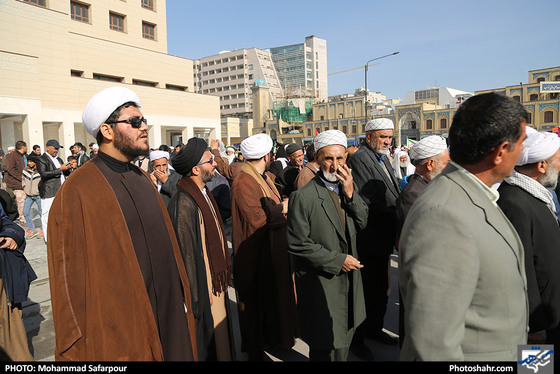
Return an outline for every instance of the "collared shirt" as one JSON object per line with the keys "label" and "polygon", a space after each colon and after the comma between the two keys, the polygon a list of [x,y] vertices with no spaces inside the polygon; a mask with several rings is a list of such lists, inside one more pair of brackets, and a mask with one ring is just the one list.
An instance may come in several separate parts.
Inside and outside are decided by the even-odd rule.
{"label": "collared shirt", "polygon": [[[46,152],[44,153],[48,155],[55,166],[55,168],[60,169],[61,165],[62,166],[58,160],[58,158],[56,157],[51,156],[49,153]],[[60,177],[61,185],[62,185],[65,180],[65,176],[63,172],[61,171]]]}
{"label": "collared shirt", "polygon": [[463,167],[456,163],[451,160],[449,162],[453,165],[458,168],[459,171],[463,173],[472,180],[476,181],[476,185],[480,186],[481,191],[483,191],[488,197],[491,202],[497,207],[497,202],[499,198],[499,192],[494,188],[489,187],[473,174]]}

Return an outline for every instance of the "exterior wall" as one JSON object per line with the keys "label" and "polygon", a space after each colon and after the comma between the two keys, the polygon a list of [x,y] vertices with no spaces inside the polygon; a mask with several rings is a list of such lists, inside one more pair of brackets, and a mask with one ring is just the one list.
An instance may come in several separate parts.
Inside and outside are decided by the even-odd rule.
{"label": "exterior wall", "polygon": [[514,98],[520,101],[530,115],[530,120],[528,124],[539,131],[550,131],[557,132],[560,125],[560,93],[556,92],[541,92],[541,82],[560,82],[560,67],[542,69],[534,70],[528,72],[528,83],[509,86],[502,88],[491,89],[475,92],[479,94],[490,92],[498,92]]}
{"label": "exterior wall", "polygon": [[[49,138],[56,138],[64,147],[60,156],[65,157],[70,154],[68,147],[77,141],[87,144],[95,140],[85,132],[81,123],[82,111],[91,97],[100,90],[113,85],[125,85],[137,93],[142,101],[142,111],[148,120],[150,145],[154,147],[187,139],[193,136],[220,137],[219,98],[193,93],[193,62],[189,59],[167,55],[165,9],[165,0],[155,0],[155,11],[142,8],[139,1],[101,0],[89,3],[90,22],[86,23],[71,19],[69,0],[48,0],[46,8],[14,0],[0,0],[0,35],[2,46],[0,54],[0,143],[3,149],[19,140],[24,140],[30,147],[35,144],[43,146]],[[115,31],[109,28],[109,11],[126,15],[125,32]],[[144,40],[141,34],[141,21],[147,21],[158,25],[156,40]],[[113,81],[99,79],[113,76]]]}
{"label": "exterior wall", "polygon": [[289,92],[300,88],[306,88],[313,96],[319,100],[327,100],[328,96],[327,61],[327,45],[326,40],[312,36],[308,36],[304,43],[275,47],[270,49],[279,77],[285,92],[289,95]]}
{"label": "exterior wall", "polygon": [[194,77],[197,92],[216,96],[220,98],[221,116],[226,117],[231,116],[252,117],[251,85],[258,80],[265,80],[270,90],[270,102],[283,98],[283,92],[270,53],[256,48],[223,52],[219,54],[202,58],[196,61]]}

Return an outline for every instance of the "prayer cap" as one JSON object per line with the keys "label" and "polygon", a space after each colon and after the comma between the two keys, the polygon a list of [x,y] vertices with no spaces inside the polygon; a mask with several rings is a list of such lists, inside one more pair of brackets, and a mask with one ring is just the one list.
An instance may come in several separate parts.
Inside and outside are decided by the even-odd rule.
{"label": "prayer cap", "polygon": [[168,161],[169,159],[169,153],[165,151],[161,151],[158,150],[150,152],[150,161],[159,160],[157,159],[166,158]]}
{"label": "prayer cap", "polygon": [[263,133],[253,135],[245,139],[241,142],[240,149],[245,159],[252,160],[257,160],[270,153],[271,149],[272,151],[273,144],[272,140],[269,135]]}
{"label": "prayer cap", "polygon": [[84,110],[82,117],[82,122],[87,132],[95,138],[100,127],[118,107],[128,102],[134,102],[139,109],[141,107],[139,98],[137,94],[128,88],[119,86],[115,86],[104,89],[93,96]]}
{"label": "prayer cap", "polygon": [[409,155],[412,160],[422,160],[430,158],[438,155],[448,148],[446,141],[443,137],[436,135],[432,135],[422,139],[417,143],[412,145],[409,151]]}
{"label": "prayer cap", "polygon": [[548,159],[556,153],[560,147],[560,138],[556,134],[548,132],[539,132],[527,126],[527,138],[523,141],[524,148],[521,153],[517,165],[522,165],[534,163]]}
{"label": "prayer cap", "polygon": [[302,148],[299,144],[295,143],[291,143],[286,146],[286,152],[289,156],[297,151],[302,149]]}
{"label": "prayer cap", "polygon": [[338,130],[328,130],[318,134],[314,139],[313,144],[316,153],[322,148],[326,146],[333,145],[341,145],[347,148],[347,137],[342,131]]}
{"label": "prayer cap", "polygon": [[194,137],[189,139],[186,145],[182,147],[178,154],[174,157],[173,162],[173,168],[180,174],[184,176],[191,172],[192,168],[198,165],[208,147],[207,143],[203,138]]}
{"label": "prayer cap", "polygon": [[394,125],[392,120],[387,118],[377,118],[367,122],[365,126],[365,131],[380,130],[394,129]]}

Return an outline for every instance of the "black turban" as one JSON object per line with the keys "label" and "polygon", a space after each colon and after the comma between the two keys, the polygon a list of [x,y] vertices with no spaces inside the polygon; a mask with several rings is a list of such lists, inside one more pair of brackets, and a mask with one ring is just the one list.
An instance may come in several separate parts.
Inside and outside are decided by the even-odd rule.
{"label": "black turban", "polygon": [[174,169],[180,174],[184,176],[191,172],[192,168],[198,164],[202,158],[205,152],[208,148],[207,142],[201,138],[194,137],[188,140],[186,145],[182,147],[178,154],[173,158],[172,164]]}

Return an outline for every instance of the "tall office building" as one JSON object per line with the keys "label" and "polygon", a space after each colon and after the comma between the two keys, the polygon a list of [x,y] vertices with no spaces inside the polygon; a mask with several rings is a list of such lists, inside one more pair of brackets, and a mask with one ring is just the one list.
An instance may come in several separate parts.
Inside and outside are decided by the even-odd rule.
{"label": "tall office building", "polygon": [[283,93],[270,52],[255,48],[221,52],[218,54],[205,57],[195,61],[194,74],[195,91],[205,94],[218,96],[220,100],[220,109],[222,117],[231,117],[252,118],[252,95],[251,88],[256,81],[265,81],[269,89],[269,97],[270,103],[282,99]]}
{"label": "tall office building", "polygon": [[304,43],[275,47],[269,49],[286,96],[295,96],[300,95],[304,90],[310,96],[320,100],[328,100],[327,61],[327,41],[313,36],[307,36]]}
{"label": "tall office building", "polygon": [[142,111],[148,120],[150,145],[155,148],[162,144],[173,145],[194,136],[219,139],[221,130],[218,98],[194,93],[193,64],[191,59],[167,55],[167,24],[165,0],[122,1],[118,0],[0,0],[0,126],[0,142],[4,150],[18,140],[24,140],[30,147],[35,144],[43,146],[48,139],[54,138],[64,145],[61,156],[69,156],[69,146],[76,142],[87,144],[95,141],[84,129],[81,123],[83,109],[94,94],[109,86],[126,86],[138,94],[142,102]]}

